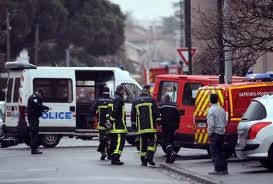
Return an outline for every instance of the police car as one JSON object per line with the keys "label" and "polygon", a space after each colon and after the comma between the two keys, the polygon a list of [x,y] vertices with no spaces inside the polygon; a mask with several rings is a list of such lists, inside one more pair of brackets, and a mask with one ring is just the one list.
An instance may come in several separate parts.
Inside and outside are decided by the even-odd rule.
{"label": "police car", "polygon": [[250,158],[252,159],[259,160],[262,165],[266,168],[273,170],[273,109],[273,95],[264,95],[266,96],[259,97],[252,100],[249,106],[241,119],[237,129],[238,133],[238,141],[236,147],[236,153],[238,157],[242,159],[246,159]]}

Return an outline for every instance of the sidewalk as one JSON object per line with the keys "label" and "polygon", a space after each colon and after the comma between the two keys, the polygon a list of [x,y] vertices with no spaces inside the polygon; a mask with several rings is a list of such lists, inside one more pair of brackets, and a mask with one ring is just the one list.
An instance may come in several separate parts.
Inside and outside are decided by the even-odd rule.
{"label": "sidewalk", "polygon": [[190,158],[184,155],[178,157],[176,162],[173,164],[167,164],[163,163],[159,166],[185,176],[196,180],[202,183],[209,184],[257,184],[261,183],[266,184],[272,184],[272,180],[265,179],[270,177],[273,173],[261,167],[260,163],[256,161],[241,161],[236,158],[229,159],[228,169],[229,168],[229,175],[208,175],[208,172],[213,171],[213,167],[212,163],[210,159]]}

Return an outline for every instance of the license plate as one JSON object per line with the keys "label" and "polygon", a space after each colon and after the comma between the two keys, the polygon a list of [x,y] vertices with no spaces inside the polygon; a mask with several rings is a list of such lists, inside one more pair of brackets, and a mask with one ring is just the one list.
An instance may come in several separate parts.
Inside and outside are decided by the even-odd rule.
{"label": "license plate", "polygon": [[197,127],[200,128],[206,128],[206,123],[202,122],[204,123],[197,123]]}

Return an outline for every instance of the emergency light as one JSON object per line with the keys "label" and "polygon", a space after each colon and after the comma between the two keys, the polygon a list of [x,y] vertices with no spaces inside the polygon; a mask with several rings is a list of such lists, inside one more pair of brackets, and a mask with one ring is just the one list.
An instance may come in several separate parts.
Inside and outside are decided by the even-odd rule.
{"label": "emergency light", "polygon": [[258,73],[256,74],[247,74],[246,76],[246,80],[249,81],[273,81],[273,73]]}

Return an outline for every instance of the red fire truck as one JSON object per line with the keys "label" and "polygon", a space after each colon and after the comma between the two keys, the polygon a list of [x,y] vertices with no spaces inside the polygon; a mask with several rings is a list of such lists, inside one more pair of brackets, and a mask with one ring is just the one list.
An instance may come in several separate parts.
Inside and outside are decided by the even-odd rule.
{"label": "red fire truck", "polygon": [[[273,94],[273,82],[251,82],[261,75],[252,74],[247,77],[252,80],[252,81],[230,84],[225,84],[213,85],[200,88],[197,93],[194,114],[194,131],[195,135],[193,147],[198,148],[208,149],[207,119],[206,118],[207,112],[210,104],[209,101],[209,95],[213,93],[217,94],[219,98],[219,104],[225,109],[226,113],[226,118],[228,122],[226,129],[225,144],[225,148],[226,156],[230,157],[233,152],[237,142],[237,126],[243,114],[249,105],[252,99],[256,97],[261,96],[268,94]],[[269,74],[266,80],[269,80],[271,76]]]}
{"label": "red fire truck", "polygon": [[[181,112],[180,125],[175,138],[175,147],[176,151],[179,151],[180,147],[192,147],[194,144],[195,132],[195,128],[193,122],[193,117],[195,101],[197,92],[200,87],[208,85],[217,84],[219,81],[219,76],[197,75],[161,75],[157,76],[153,92],[153,96],[157,101],[158,103],[162,102],[162,98],[165,94],[169,94],[172,99],[172,102],[175,102],[179,108]],[[246,79],[243,77],[233,77],[233,81],[242,81]],[[158,136],[158,143],[162,145],[162,140],[160,130]],[[165,151],[164,145],[163,150]]]}

